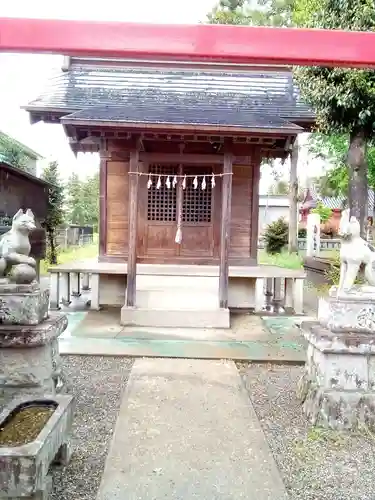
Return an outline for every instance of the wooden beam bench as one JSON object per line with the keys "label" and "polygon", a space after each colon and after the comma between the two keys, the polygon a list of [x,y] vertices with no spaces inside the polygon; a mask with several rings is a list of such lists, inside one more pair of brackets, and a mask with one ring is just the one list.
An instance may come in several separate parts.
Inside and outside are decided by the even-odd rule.
{"label": "wooden beam bench", "polygon": [[[303,270],[295,270],[272,266],[256,265],[258,266],[229,266],[229,276],[228,305],[230,309],[253,309],[257,314],[265,310],[267,293],[273,288],[275,296],[280,293],[277,289],[282,281],[285,283],[284,294],[285,308],[292,310],[296,314],[303,314],[303,290],[305,275]],[[108,280],[112,276],[120,276],[118,284],[124,297],[127,283],[127,263],[101,263],[94,260],[86,260],[57,266],[49,268],[51,289],[50,296],[50,309],[59,308],[60,303],[70,303],[71,296],[80,295],[81,291],[91,288],[91,309],[99,311],[101,304],[111,305],[102,301],[104,279]],[[219,277],[219,266],[137,264],[137,275],[188,277]],[[122,297],[118,299],[118,302],[112,305],[121,305]]]}

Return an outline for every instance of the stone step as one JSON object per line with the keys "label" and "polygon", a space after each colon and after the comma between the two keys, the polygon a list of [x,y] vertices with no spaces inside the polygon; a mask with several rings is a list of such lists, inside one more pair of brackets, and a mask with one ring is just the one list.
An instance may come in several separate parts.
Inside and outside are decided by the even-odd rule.
{"label": "stone step", "polygon": [[137,277],[137,292],[136,299],[138,308],[151,309],[182,310],[198,310],[202,311],[213,310],[217,310],[218,306],[218,297],[219,281],[217,277],[202,277],[190,276],[181,278],[177,276],[141,276]]}

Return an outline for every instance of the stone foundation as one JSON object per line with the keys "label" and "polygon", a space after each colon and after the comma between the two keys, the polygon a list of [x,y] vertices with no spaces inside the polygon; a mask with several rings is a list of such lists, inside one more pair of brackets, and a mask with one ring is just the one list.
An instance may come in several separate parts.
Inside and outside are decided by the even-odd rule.
{"label": "stone foundation", "polygon": [[[312,424],[335,429],[353,429],[365,425],[371,428],[375,428],[375,335],[342,331],[338,333],[332,331],[318,322],[303,322],[302,327],[305,338],[309,341],[305,371],[298,387],[298,395],[303,405],[303,410],[309,420]],[[349,325],[348,318],[344,314],[345,324]],[[338,318],[334,324],[341,324]]]}
{"label": "stone foundation", "polygon": [[35,397],[45,394],[55,394],[57,389],[61,387],[62,376],[61,371],[61,364],[58,347],[58,336],[67,328],[68,322],[66,316],[62,314],[54,314],[41,324],[37,325],[0,325],[0,405],[6,404],[15,396],[31,395]]}
{"label": "stone foundation", "polygon": [[43,321],[48,316],[49,290],[45,290],[41,291],[37,282],[29,285],[20,284],[0,283],[0,324],[5,325],[37,325]]}

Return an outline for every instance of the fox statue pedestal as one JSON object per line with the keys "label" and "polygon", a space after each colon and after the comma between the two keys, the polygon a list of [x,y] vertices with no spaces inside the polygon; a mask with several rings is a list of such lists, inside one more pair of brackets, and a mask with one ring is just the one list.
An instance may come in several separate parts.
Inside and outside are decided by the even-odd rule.
{"label": "fox statue pedestal", "polygon": [[39,285],[35,280],[35,260],[29,256],[30,248],[29,233],[35,229],[34,216],[29,209],[25,213],[21,210],[14,216],[12,229],[1,237],[0,242],[0,406],[6,404],[15,396],[32,395],[38,397],[46,394],[53,395],[62,387],[61,366],[58,347],[58,337],[67,327],[67,317],[63,314],[48,315],[49,290],[41,290]]}
{"label": "fox statue pedestal", "polygon": [[28,395],[41,396],[47,394],[54,395],[62,386],[62,380],[61,365],[58,347],[58,337],[67,327],[67,317],[63,314],[48,315],[49,290],[41,290],[38,283],[27,284],[0,283],[0,407],[9,402],[15,397]]}
{"label": "fox statue pedestal", "polygon": [[[354,429],[363,425],[375,430],[375,279],[373,275],[372,264],[375,254],[365,241],[360,238],[358,221],[344,213],[340,228],[345,224],[345,239],[342,244],[340,254],[341,258],[340,283],[338,287],[332,287],[328,298],[319,301],[318,321],[302,323],[301,327],[308,342],[307,359],[304,374],[298,386],[298,394],[303,406],[304,412],[312,424],[335,429]],[[366,265],[366,278],[370,285],[354,285],[361,263]]]}
{"label": "fox statue pedestal", "polygon": [[63,377],[61,367],[61,363],[58,346],[58,337],[67,327],[68,322],[65,315],[56,313],[37,325],[0,325],[0,407],[11,401],[14,397],[23,396],[30,396],[41,397],[46,394],[53,395],[62,390],[63,384]]}
{"label": "fox statue pedestal", "polygon": [[312,424],[335,429],[353,429],[364,424],[371,428],[375,429],[375,292],[371,300],[367,293],[362,298],[358,292],[357,296],[345,298],[330,297],[320,304],[320,321],[302,323],[301,327],[304,335],[308,342],[307,359],[304,374],[298,385],[298,394],[303,405],[303,410]]}

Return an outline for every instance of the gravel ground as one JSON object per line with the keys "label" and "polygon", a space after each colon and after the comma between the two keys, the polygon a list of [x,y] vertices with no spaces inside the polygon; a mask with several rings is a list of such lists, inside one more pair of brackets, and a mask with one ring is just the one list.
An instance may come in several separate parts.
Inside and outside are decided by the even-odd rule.
{"label": "gravel ground", "polygon": [[116,421],[122,393],[126,385],[133,361],[125,358],[69,356],[63,356],[63,361],[65,377],[68,381],[67,392],[76,396],[76,410],[72,435],[73,454],[71,462],[67,468],[53,468],[53,492],[50,500],[95,500],[100,483],[106,457]]}
{"label": "gravel ground", "polygon": [[352,434],[314,428],[308,425],[303,415],[295,394],[295,388],[304,368],[292,366],[255,365],[239,365],[240,371],[277,463],[290,496],[290,500],[375,500],[375,482],[374,478],[375,462],[375,434],[365,431]]}

